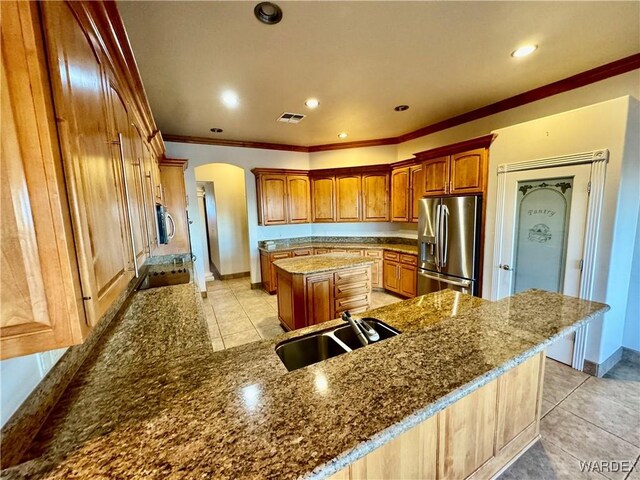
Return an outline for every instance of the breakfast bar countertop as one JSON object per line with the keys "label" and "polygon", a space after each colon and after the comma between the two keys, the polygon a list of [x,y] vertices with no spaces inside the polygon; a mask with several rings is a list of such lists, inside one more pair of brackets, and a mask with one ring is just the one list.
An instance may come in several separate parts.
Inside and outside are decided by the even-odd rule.
{"label": "breakfast bar countertop", "polygon": [[124,316],[116,321],[76,375],[34,441],[22,464],[0,472],[3,479],[79,478],[276,478],[325,477],[335,472],[544,349],[549,343],[609,309],[606,305],[533,289],[494,303],[449,290],[426,295],[366,312],[403,332],[397,336],[289,373],[273,350],[282,341],[341,324],[336,320],[216,353],[208,336],[201,300],[192,283],[137,292]]}
{"label": "breakfast bar countertop", "polygon": [[278,267],[291,274],[311,274],[324,272],[346,268],[361,266],[368,266],[373,264],[373,259],[352,254],[340,253],[329,253],[327,254],[313,255],[281,259],[272,262]]}

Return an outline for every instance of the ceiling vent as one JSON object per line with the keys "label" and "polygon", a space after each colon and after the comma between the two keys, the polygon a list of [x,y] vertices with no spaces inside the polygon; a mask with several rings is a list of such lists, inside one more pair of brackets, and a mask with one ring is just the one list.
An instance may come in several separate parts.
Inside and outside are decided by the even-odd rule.
{"label": "ceiling vent", "polygon": [[290,123],[295,124],[300,123],[305,117],[305,115],[301,114],[285,112],[284,111],[277,119],[278,122]]}

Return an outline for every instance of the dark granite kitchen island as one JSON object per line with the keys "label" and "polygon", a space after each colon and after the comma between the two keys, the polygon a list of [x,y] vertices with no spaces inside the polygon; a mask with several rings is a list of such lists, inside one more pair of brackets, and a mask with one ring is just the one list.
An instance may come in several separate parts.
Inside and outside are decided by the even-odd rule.
{"label": "dark granite kitchen island", "polygon": [[398,336],[289,373],[273,351],[279,342],[339,324],[334,321],[291,332],[280,337],[213,353],[198,293],[191,284],[137,292],[130,307],[81,368],[24,457],[25,463],[3,471],[2,478],[272,478],[327,477],[409,430],[542,351],[550,342],[609,309],[606,305],[534,290],[495,303],[447,290],[366,312],[403,332]]}

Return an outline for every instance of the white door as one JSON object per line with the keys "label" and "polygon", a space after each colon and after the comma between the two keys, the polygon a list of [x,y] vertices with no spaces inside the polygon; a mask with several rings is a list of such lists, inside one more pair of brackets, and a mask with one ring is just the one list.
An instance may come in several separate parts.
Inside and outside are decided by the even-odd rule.
{"label": "white door", "polygon": [[[591,164],[583,164],[506,173],[504,207],[502,248],[497,263],[500,269],[496,298],[502,298],[532,288],[536,288],[578,297],[580,292],[581,267],[588,201],[588,187],[591,171]],[[559,340],[548,348],[546,355],[565,364],[572,365],[574,338],[573,333]]]}

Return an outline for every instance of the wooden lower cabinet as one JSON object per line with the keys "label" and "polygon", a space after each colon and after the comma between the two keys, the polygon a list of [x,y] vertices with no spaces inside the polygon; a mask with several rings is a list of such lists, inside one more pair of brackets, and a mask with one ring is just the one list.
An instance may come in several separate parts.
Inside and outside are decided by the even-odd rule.
{"label": "wooden lower cabinet", "polygon": [[383,288],[383,259],[382,261],[383,251],[381,250],[364,250],[364,256],[365,256],[374,260],[371,269],[371,278],[372,288]]}
{"label": "wooden lower cabinet", "polygon": [[289,258],[293,255],[291,251],[285,251],[269,253],[261,251],[261,280],[263,288],[268,294],[275,294],[277,291],[277,279],[275,265],[272,265],[274,261],[285,258]]}
{"label": "wooden lower cabinet", "polygon": [[515,460],[539,439],[540,406],[541,402],[545,353],[541,352],[464,397],[448,407],[329,477],[333,480],[381,480],[402,478],[431,480],[460,479],[485,479],[492,478]]}
{"label": "wooden lower cabinet", "polygon": [[313,325],[337,318],[346,310],[356,313],[370,309],[371,303],[371,267],[345,268],[322,273],[305,275],[297,274],[292,274],[275,265],[278,295],[278,315],[281,323],[286,329],[291,330]]}
{"label": "wooden lower cabinet", "polygon": [[412,298],[416,296],[417,276],[417,255],[400,254],[396,252],[384,252],[383,271],[383,285],[385,289],[404,296]]}

